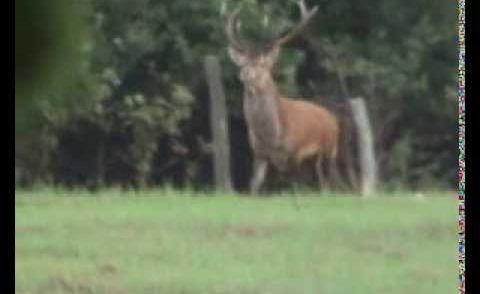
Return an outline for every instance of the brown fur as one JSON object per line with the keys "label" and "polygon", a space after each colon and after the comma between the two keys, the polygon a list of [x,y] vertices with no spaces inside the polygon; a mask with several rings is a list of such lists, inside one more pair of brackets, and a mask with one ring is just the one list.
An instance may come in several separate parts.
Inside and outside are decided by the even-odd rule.
{"label": "brown fur", "polygon": [[240,69],[239,77],[244,86],[244,112],[248,128],[250,144],[254,154],[254,174],[252,178],[251,187],[252,192],[257,192],[264,180],[268,165],[271,164],[281,170],[286,169],[288,161],[293,161],[298,165],[307,160],[315,159],[319,181],[323,182],[322,160],[326,159],[333,162],[337,154],[339,135],[339,127],[336,117],[325,108],[310,102],[284,97],[278,90],[271,73],[273,67],[279,55],[281,46],[301,30],[316,11],[316,7],[308,12],[302,0],[299,4],[302,14],[302,21],[285,37],[276,39],[270,45],[262,48],[242,48],[241,42],[235,37],[236,11],[227,19],[226,30],[230,45],[228,49],[232,60]]}
{"label": "brown fur", "polygon": [[287,149],[291,150],[292,155],[296,162],[300,163],[305,160],[312,157],[322,156],[334,159],[336,157],[337,151],[339,129],[336,117],[326,109],[310,102],[285,98],[280,98],[280,115],[284,131],[284,141]]}

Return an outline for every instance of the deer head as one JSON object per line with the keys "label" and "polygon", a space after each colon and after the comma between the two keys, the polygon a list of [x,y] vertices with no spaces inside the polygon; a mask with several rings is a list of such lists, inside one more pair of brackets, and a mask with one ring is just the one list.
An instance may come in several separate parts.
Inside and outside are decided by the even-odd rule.
{"label": "deer head", "polygon": [[304,0],[300,0],[296,2],[300,9],[301,15],[301,19],[294,27],[284,34],[273,38],[265,45],[261,46],[254,46],[250,43],[248,44],[237,35],[240,25],[238,18],[239,8],[227,16],[225,29],[229,44],[228,50],[232,60],[240,69],[240,78],[244,83],[248,83],[257,81],[261,81],[266,77],[270,77],[270,73],[278,58],[281,47],[303,31],[306,26],[317,10],[316,6],[309,10],[306,6]]}

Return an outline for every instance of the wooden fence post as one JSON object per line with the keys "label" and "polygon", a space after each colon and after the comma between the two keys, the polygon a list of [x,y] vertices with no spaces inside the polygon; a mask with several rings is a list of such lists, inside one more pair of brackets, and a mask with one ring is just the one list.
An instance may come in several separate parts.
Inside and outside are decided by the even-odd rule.
{"label": "wooden fence post", "polygon": [[373,134],[364,98],[353,98],[349,100],[358,135],[358,146],[360,159],[361,177],[361,191],[363,196],[373,196],[375,195],[377,180],[377,168],[373,143]]}
{"label": "wooden fence post", "polygon": [[229,136],[227,120],[227,114],[225,96],[223,86],[221,79],[221,71],[218,59],[214,56],[209,55],[205,57],[204,64],[210,95],[210,120],[212,135],[213,155],[214,165],[215,183],[216,187],[225,191],[231,191],[232,189],[230,170],[230,151]]}

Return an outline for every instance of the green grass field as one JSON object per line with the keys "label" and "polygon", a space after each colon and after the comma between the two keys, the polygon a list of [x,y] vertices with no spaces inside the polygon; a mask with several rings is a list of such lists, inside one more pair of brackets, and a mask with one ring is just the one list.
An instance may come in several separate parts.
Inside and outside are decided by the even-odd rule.
{"label": "green grass field", "polygon": [[293,197],[249,197],[197,194],[165,190],[142,193],[107,191],[93,195],[80,192],[67,194],[52,191],[24,192],[17,191],[15,197],[15,293],[168,293],[276,293],[354,294],[399,293],[429,294],[455,293],[457,285],[457,201],[454,193],[428,193],[422,198],[405,195],[386,195],[372,199],[344,196],[333,197],[297,196],[297,206]]}

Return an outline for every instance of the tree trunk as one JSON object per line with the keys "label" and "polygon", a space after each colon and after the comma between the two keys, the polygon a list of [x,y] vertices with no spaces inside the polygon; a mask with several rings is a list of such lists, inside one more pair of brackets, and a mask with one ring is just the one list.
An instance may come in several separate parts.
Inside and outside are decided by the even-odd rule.
{"label": "tree trunk", "polygon": [[134,162],[136,170],[135,180],[135,184],[138,189],[144,189],[148,187],[149,183],[149,179],[152,168],[152,161],[154,157],[155,153],[157,149],[158,130],[145,126],[139,123],[134,129],[133,157]]}
{"label": "tree trunk", "polygon": [[105,139],[104,134],[101,134],[99,139],[97,152],[96,157],[96,186],[99,187],[103,187],[105,184]]}
{"label": "tree trunk", "polygon": [[47,185],[52,183],[51,159],[51,154],[53,147],[51,141],[53,136],[50,131],[48,126],[43,126],[41,130],[40,147],[40,156],[39,167],[37,171],[36,178],[36,182],[40,182]]}

